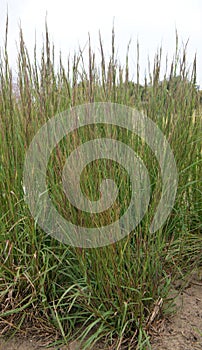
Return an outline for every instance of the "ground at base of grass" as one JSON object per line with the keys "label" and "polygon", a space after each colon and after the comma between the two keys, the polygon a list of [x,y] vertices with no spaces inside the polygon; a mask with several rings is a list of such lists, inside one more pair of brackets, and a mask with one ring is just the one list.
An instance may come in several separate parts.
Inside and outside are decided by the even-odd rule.
{"label": "ground at base of grass", "polygon": [[152,350],[173,350],[171,349],[180,350],[202,350],[202,280],[201,276],[195,275],[186,288],[178,297],[176,301],[178,311],[175,315],[165,321],[164,330],[159,335],[154,337],[152,341]]}
{"label": "ground at base of grass", "polygon": [[[151,350],[202,350],[202,275],[195,274],[192,279],[188,284],[183,292],[182,291],[176,299],[177,311],[175,315],[165,319],[163,330],[153,337],[151,344]],[[22,339],[16,337],[6,342],[3,338],[0,338],[0,350],[45,350],[51,348],[44,347],[40,341],[37,341],[32,338]],[[55,350],[82,350],[82,348],[78,346],[78,342],[74,342],[67,346],[60,346],[50,349]],[[93,350],[97,350],[101,349],[104,350],[104,344],[97,344]],[[174,287],[176,288],[180,288],[180,283]]]}

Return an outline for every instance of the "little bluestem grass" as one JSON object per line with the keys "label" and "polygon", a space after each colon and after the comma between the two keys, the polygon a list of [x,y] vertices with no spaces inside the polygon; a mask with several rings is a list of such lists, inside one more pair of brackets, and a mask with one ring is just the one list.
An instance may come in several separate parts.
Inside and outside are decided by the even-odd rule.
{"label": "little bluestem grass", "polygon": [[[50,44],[47,26],[45,42],[41,52],[41,60],[37,61],[36,46],[34,52],[34,57],[30,57],[20,29],[17,79],[15,83],[7,52],[8,22],[6,23],[5,47],[1,49],[0,66],[0,218],[0,326],[2,334],[24,330],[30,326],[34,332],[54,333],[55,338],[67,343],[76,338],[83,342],[82,349],[88,349],[98,341],[104,341],[104,345],[116,349],[143,349],[149,346],[149,334],[148,321],[156,302],[161,298],[166,301],[171,284],[179,270],[186,271],[201,265],[202,247],[201,224],[201,123],[200,94],[196,88],[196,57],[190,72],[186,59],[186,48],[180,52],[176,34],[176,52],[169,68],[161,80],[162,48],[155,57],[153,67],[146,77],[144,84],[140,84],[139,42],[136,57],[137,76],[135,81],[130,80],[128,48],[124,67],[120,66],[115,56],[115,30],[112,31],[112,51],[108,61],[105,57],[101,34],[99,38],[101,56],[97,58],[91,47],[90,36],[87,53],[89,61],[86,65],[86,51],[80,51],[64,63],[60,57],[58,70],[54,66],[54,47]],[[61,170],[67,156],[80,144],[95,137],[112,137],[126,143],[138,153],[149,170],[152,187],[152,199],[148,211],[135,231],[120,241],[103,248],[84,249],[67,246],[46,235],[32,218],[24,199],[22,180],[25,155],[32,139],[41,126],[53,116],[74,106],[90,102],[103,102],[107,101],[127,105],[143,112],[157,124],[167,138],[174,154],[179,175],[179,183],[174,207],[164,226],[153,234],[148,231],[160,197],[161,183],[158,164],[151,150],[136,136],[121,128],[109,127],[105,129],[103,125],[80,128],[58,144],[50,158],[47,171],[47,181],[54,205],[63,216],[75,223],[89,227],[108,224],[118,219],[127,207],[130,199],[130,180],[125,170],[114,162],[103,160],[89,165],[82,174],[81,183],[86,194],[95,201],[100,180],[110,176],[118,183],[119,195],[113,207],[99,215],[90,215],[77,210],[68,203],[60,186]]]}

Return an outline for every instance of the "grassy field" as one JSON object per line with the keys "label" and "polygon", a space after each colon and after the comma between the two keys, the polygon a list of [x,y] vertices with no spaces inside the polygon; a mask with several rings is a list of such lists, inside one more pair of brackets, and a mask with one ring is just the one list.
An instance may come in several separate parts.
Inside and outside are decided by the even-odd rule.
{"label": "grassy field", "polygon": [[[84,341],[83,350],[101,340],[114,349],[144,349],[148,346],[152,323],[150,319],[156,304],[163,300],[163,307],[155,317],[161,317],[161,312],[171,312],[173,301],[169,299],[169,292],[175,278],[182,278],[192,270],[202,265],[201,202],[201,122],[200,97],[196,87],[196,58],[191,66],[186,62],[186,49],[180,50],[176,39],[176,51],[163,79],[160,79],[162,67],[161,49],[150,63],[151,70],[145,78],[144,85],[139,82],[139,43],[136,56],[137,74],[135,81],[131,81],[127,53],[124,67],[119,65],[116,54],[114,29],[112,33],[112,48],[110,58],[106,59],[101,37],[99,38],[100,56],[92,51],[90,40],[87,51],[76,53],[65,62],[60,59],[58,68],[54,61],[54,47],[49,40],[48,29],[39,61],[28,52],[20,31],[17,78],[15,82],[7,53],[7,32],[5,38],[5,47],[1,49],[0,66],[0,269],[0,329],[3,334],[9,334],[28,329],[46,334],[55,334],[56,342],[67,342],[77,338]],[[22,183],[24,163],[26,152],[35,134],[51,117],[72,107],[90,102],[112,102],[131,107],[141,111],[156,123],[168,140],[175,157],[179,179],[175,204],[168,219],[158,231],[151,235],[149,228],[158,203],[162,185],[157,161],[151,149],[136,136],[122,128],[111,126],[104,130],[104,125],[83,127],[62,140],[51,155],[47,171],[47,180],[52,199],[58,211],[71,222],[89,227],[107,225],[118,219],[127,207],[130,199],[130,180],[124,168],[109,160],[99,160],[85,168],[81,181],[89,198],[96,200],[97,189],[102,178],[111,177],[120,185],[118,199],[111,208],[98,215],[83,213],[67,203],[61,187],[61,168],[71,151],[80,144],[96,137],[112,137],[125,143],[138,153],[149,171],[152,193],[148,212],[135,230],[122,240],[105,247],[84,249],[65,245],[45,233],[33,219],[25,202]]]}

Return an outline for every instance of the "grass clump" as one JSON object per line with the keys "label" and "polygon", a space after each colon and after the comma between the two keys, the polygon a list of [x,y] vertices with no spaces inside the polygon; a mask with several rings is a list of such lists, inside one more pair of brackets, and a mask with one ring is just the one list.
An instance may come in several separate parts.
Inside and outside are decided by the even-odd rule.
{"label": "grass clump", "polygon": [[[0,143],[1,147],[0,178],[0,197],[0,318],[2,333],[7,334],[11,329],[17,331],[23,330],[31,324],[36,332],[39,325],[48,332],[61,336],[66,343],[75,338],[84,341],[82,349],[87,349],[98,341],[103,341],[115,349],[130,348],[144,349],[149,345],[150,317],[156,303],[161,300],[166,301],[171,283],[178,271],[186,271],[187,263],[191,269],[201,265],[202,250],[201,221],[201,120],[200,97],[196,89],[196,59],[194,59],[191,72],[187,69],[186,50],[180,54],[177,38],[176,52],[170,68],[161,80],[161,50],[157,53],[152,70],[145,79],[144,86],[139,83],[139,60],[137,64],[137,82],[130,80],[127,52],[125,67],[119,66],[115,57],[115,34],[112,30],[112,51],[109,60],[105,59],[104,49],[100,35],[101,64],[97,65],[97,60],[89,42],[88,51],[88,66],[84,64],[84,54],[80,52],[65,64],[60,57],[58,70],[55,69],[54,49],[51,45],[46,27],[46,38],[39,63],[36,57],[36,49],[32,60],[25,46],[22,30],[20,34],[17,83],[9,65],[7,50],[7,33],[4,47],[1,52],[0,65]],[[128,205],[130,198],[130,181],[124,169],[107,160],[100,161],[87,167],[83,174],[83,184],[89,197],[96,198],[96,179],[107,177],[115,178],[119,185],[119,197],[113,208],[98,216],[90,216],[77,210],[72,206],[68,206],[61,190],[58,186],[65,157],[79,144],[95,137],[112,136],[133,148],[144,161],[152,180],[152,200],[148,211],[136,230],[122,240],[107,247],[86,249],[67,246],[46,235],[34,221],[25,203],[22,185],[23,166],[26,152],[32,139],[41,126],[56,114],[77,105],[92,102],[105,102],[107,101],[127,105],[143,112],[157,124],[167,138],[175,156],[179,177],[179,183],[174,207],[164,226],[152,235],[149,231],[152,216],[155,212],[161,189],[158,164],[150,148],[134,135],[121,128],[110,127],[106,131],[101,123],[97,128],[90,126],[74,132],[58,145],[51,156],[47,173],[50,188],[54,189],[52,198],[59,212],[73,222],[90,226],[108,224],[116,220]]]}

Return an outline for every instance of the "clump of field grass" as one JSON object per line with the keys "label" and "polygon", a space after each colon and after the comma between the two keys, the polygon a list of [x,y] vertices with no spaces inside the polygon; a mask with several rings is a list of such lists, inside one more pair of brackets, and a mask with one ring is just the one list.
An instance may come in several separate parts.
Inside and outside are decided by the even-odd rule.
{"label": "clump of field grass", "polygon": [[[84,341],[83,349],[87,349],[98,341],[102,340],[115,349],[126,348],[143,349],[149,345],[150,317],[156,303],[161,299],[166,302],[171,284],[178,272],[201,265],[202,248],[201,223],[201,123],[200,97],[196,89],[196,57],[189,71],[186,59],[186,48],[181,53],[178,47],[178,37],[176,37],[176,51],[170,67],[165,72],[164,79],[160,80],[162,50],[155,56],[152,69],[145,78],[144,85],[139,82],[140,63],[137,58],[137,74],[136,81],[130,80],[127,51],[125,67],[119,66],[115,56],[115,33],[113,28],[112,35],[112,49],[110,58],[106,61],[101,35],[99,39],[101,57],[97,57],[91,47],[89,38],[88,55],[88,66],[84,64],[84,53],[79,52],[65,62],[60,58],[58,70],[54,66],[54,46],[51,46],[47,26],[45,42],[41,52],[41,61],[37,60],[35,47],[35,57],[30,57],[24,42],[22,29],[20,30],[17,80],[15,84],[7,53],[8,27],[7,23],[5,41],[5,47],[1,49],[0,66],[0,143],[1,147],[0,178],[0,231],[0,321],[2,334],[23,330],[30,322],[48,326],[67,343],[76,338]],[[74,106],[90,102],[104,102],[106,101],[124,104],[142,111],[158,125],[167,138],[175,156],[179,177],[179,184],[174,208],[163,227],[151,235],[149,229],[152,217],[155,211],[161,189],[158,164],[151,150],[134,135],[121,128],[113,127],[103,130],[104,126],[82,128],[61,142],[51,156],[47,173],[53,201],[59,212],[73,222],[88,226],[112,223],[127,207],[130,195],[129,179],[124,169],[109,161],[100,161],[86,169],[83,175],[84,185],[89,196],[96,196],[95,178],[112,177],[120,184],[118,202],[102,215],[93,217],[80,212],[67,204],[62,191],[58,186],[65,157],[81,142],[97,137],[111,135],[133,148],[145,162],[152,181],[152,200],[148,211],[136,230],[119,242],[100,248],[85,249],[67,246],[48,236],[34,221],[24,200],[22,184],[23,166],[26,152],[32,139],[41,126],[53,116]],[[137,57],[140,49],[137,44]]]}

